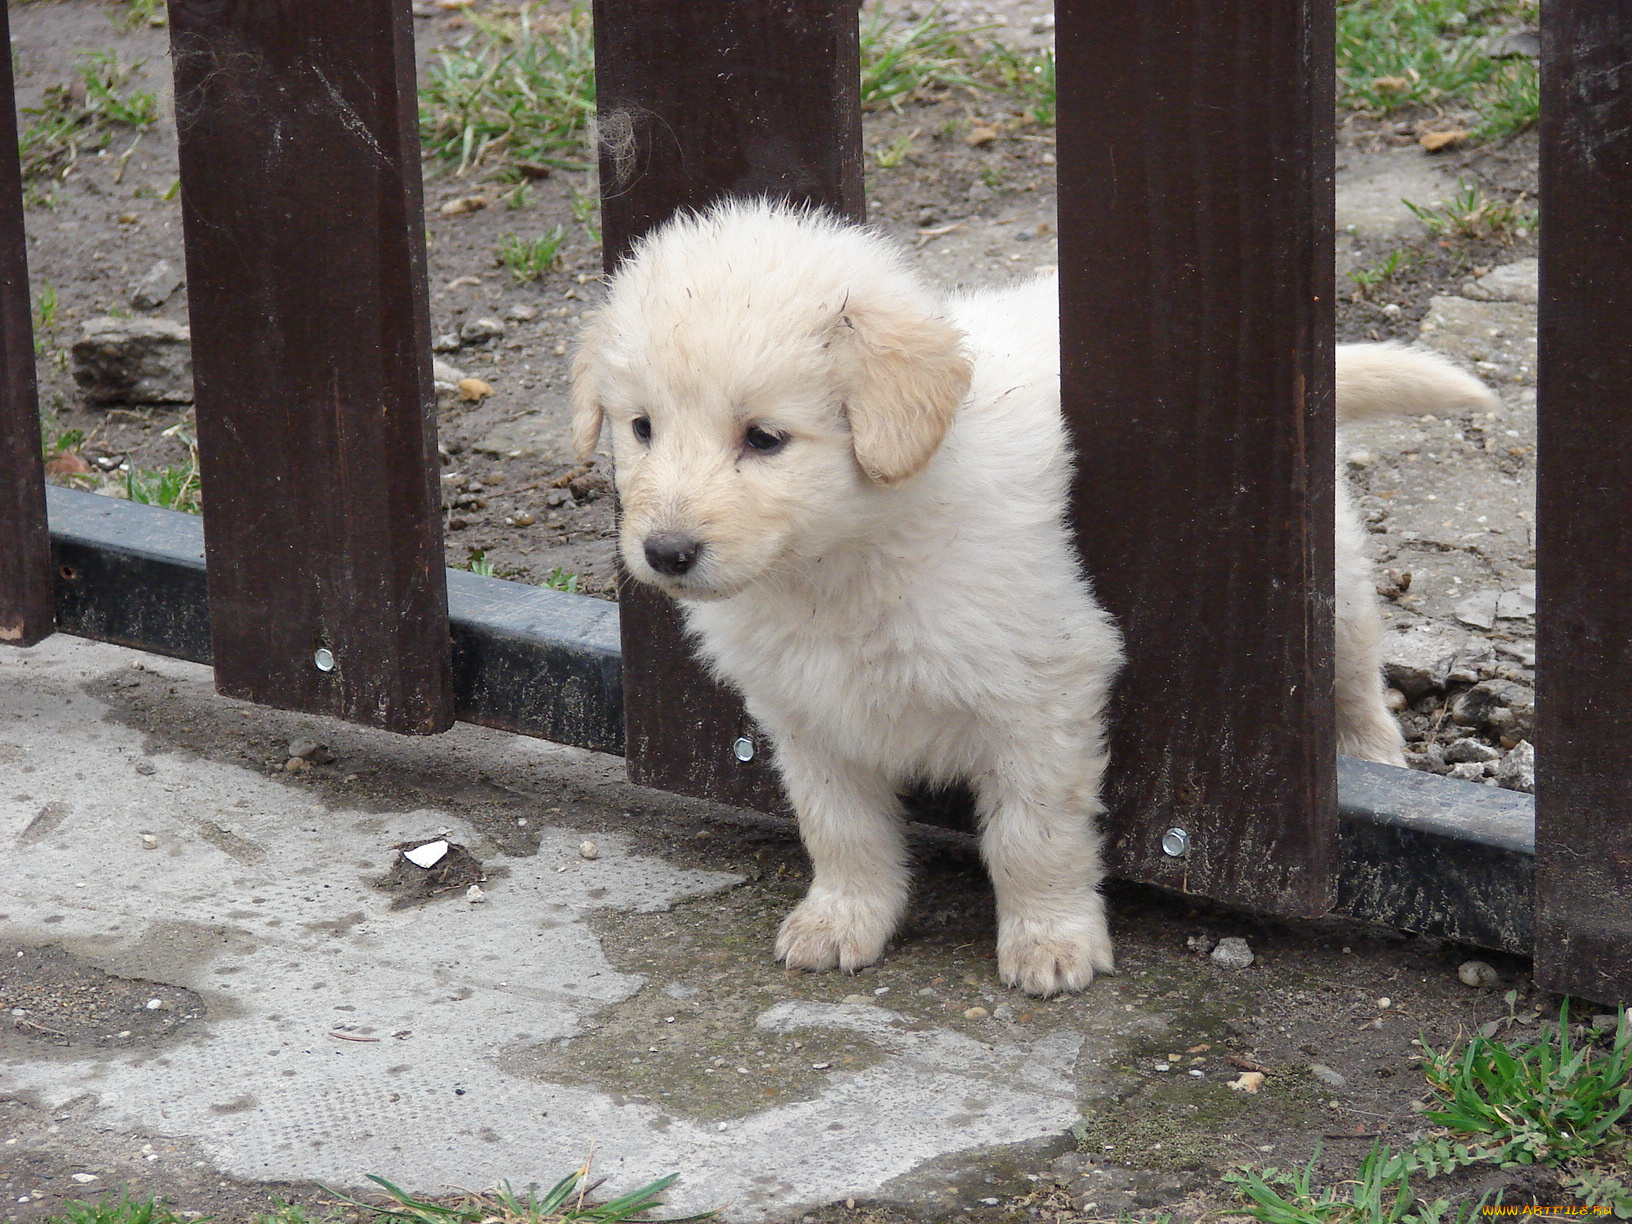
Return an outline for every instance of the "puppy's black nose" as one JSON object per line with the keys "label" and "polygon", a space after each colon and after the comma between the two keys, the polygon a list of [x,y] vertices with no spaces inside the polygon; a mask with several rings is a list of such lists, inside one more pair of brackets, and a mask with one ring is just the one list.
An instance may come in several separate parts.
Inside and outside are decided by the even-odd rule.
{"label": "puppy's black nose", "polygon": [[667,534],[651,536],[644,542],[644,555],[649,565],[659,573],[671,576],[681,576],[692,568],[703,548],[702,542],[686,536]]}

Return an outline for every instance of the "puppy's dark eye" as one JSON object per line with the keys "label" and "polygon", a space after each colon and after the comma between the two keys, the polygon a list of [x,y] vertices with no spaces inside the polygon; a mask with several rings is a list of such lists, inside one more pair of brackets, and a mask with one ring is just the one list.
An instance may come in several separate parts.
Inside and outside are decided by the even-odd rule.
{"label": "puppy's dark eye", "polygon": [[744,436],[744,442],[750,449],[763,453],[772,453],[782,448],[787,443],[787,436],[773,431],[764,427],[755,425],[748,428]]}
{"label": "puppy's dark eye", "polygon": [[650,441],[652,434],[652,424],[649,417],[641,416],[633,419],[631,423],[632,432],[637,440],[642,443],[646,443]]}

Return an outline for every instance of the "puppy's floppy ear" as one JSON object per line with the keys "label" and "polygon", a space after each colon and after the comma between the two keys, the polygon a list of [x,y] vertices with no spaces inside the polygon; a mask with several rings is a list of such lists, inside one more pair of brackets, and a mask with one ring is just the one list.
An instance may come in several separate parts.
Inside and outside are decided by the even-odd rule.
{"label": "puppy's floppy ear", "polygon": [[846,405],[856,460],[871,479],[886,486],[902,483],[923,470],[937,452],[969,387],[973,371],[961,351],[962,334],[943,321],[909,309],[848,304],[837,323],[834,345],[848,348],[849,384]]}
{"label": "puppy's floppy ear", "polygon": [[600,398],[600,363],[599,350],[606,340],[607,327],[599,316],[592,317],[581,333],[572,361],[572,403],[573,413],[572,438],[575,456],[579,462],[585,462],[594,454],[602,428],[603,414]]}

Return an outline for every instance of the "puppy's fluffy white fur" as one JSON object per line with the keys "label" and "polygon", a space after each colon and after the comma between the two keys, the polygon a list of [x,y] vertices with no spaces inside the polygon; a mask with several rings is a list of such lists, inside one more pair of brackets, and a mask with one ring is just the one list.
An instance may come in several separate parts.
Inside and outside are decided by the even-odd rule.
{"label": "puppy's fluffy white fur", "polygon": [[[1057,285],[1052,277],[942,298],[925,290],[890,243],[863,228],[769,203],[736,201],[671,221],[641,243],[611,281],[606,303],[588,322],[574,361],[575,445],[586,458],[609,428],[622,507],[621,549],[630,574],[679,598],[703,658],[739,691],[770,738],[815,871],[810,892],[782,924],[775,951],[792,968],[854,970],[877,960],[907,906],[908,870],[896,791],[910,781],[967,780],[977,796],[982,851],[996,891],[1000,977],[1036,995],[1079,989],[1114,965],[1101,897],[1097,816],[1106,757],[1104,703],[1123,656],[1118,633],[1084,579],[1064,518],[1071,454],[1058,403]],[[1399,764],[1401,735],[1383,703],[1377,655],[1380,627],[1355,517],[1345,498],[1338,511],[1338,694],[1341,750]],[[1339,412],[1436,411],[1489,398],[1482,386],[1433,355],[1387,346],[1347,346],[1339,351]]]}

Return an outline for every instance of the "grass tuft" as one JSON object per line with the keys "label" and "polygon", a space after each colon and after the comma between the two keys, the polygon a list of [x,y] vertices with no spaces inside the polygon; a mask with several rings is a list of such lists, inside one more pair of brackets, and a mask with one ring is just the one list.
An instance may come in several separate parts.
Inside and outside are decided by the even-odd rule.
{"label": "grass tuft", "polygon": [[1557,1021],[1529,1046],[1513,1047],[1481,1031],[1459,1052],[1436,1053],[1424,1045],[1424,1072],[1433,1096],[1422,1115],[1445,1131],[1401,1150],[1375,1145],[1354,1180],[1317,1189],[1314,1178],[1319,1150],[1307,1166],[1290,1170],[1242,1168],[1224,1177],[1246,1201],[1246,1213],[1262,1224],[1457,1224],[1482,1215],[1492,1195],[1452,1212],[1449,1200],[1420,1198],[1410,1183],[1477,1167],[1552,1166],[1575,1195],[1600,1214],[1632,1220],[1632,1188],[1627,1185],[1632,1156],[1632,1013],[1621,1011],[1607,1053],[1571,1040],[1566,1002]]}
{"label": "grass tuft", "polygon": [[82,149],[101,150],[109,144],[116,129],[125,128],[145,132],[159,117],[154,93],[125,90],[139,63],[127,64],[111,51],[81,52],[78,58],[76,82],[48,87],[41,107],[23,108],[20,113],[32,119],[19,132],[19,155],[24,183],[50,178],[63,179],[73,167]]}
{"label": "grass tuft", "polygon": [[556,566],[539,585],[548,589],[577,594],[579,589],[579,575],[566,571],[561,566]]}
{"label": "grass tuft", "polygon": [[557,265],[566,236],[565,226],[558,224],[547,233],[535,239],[528,239],[513,235],[509,237],[499,251],[499,259],[517,282],[524,283],[538,280]]}
{"label": "grass tuft", "polygon": [[185,1222],[170,1209],[162,1199],[136,1199],[122,1189],[117,1196],[106,1195],[95,1202],[71,1201],[64,1203],[62,1211],[50,1218],[49,1224],[204,1224],[208,1217]]}
{"label": "grass tuft", "polygon": [[1478,139],[1493,140],[1527,128],[1536,121],[1539,105],[1537,64],[1527,58],[1497,58],[1489,54],[1494,40],[1503,33],[1539,21],[1537,0],[1500,0],[1471,4],[1464,0],[1340,0],[1337,16],[1338,104],[1381,117],[1412,110],[1466,107],[1477,117],[1473,134]]}
{"label": "grass tuft", "polygon": [[1471,1138],[1498,1164],[1564,1164],[1587,1158],[1609,1146],[1632,1159],[1632,1132],[1625,1121],[1632,1112],[1632,1026],[1623,1012],[1608,1055],[1596,1055],[1591,1043],[1576,1045],[1570,1040],[1567,1001],[1558,1020],[1535,1043],[1518,1049],[1479,1033],[1458,1056],[1450,1051],[1436,1053],[1425,1048],[1427,1081],[1438,1095],[1424,1115],[1429,1121]]}
{"label": "grass tuft", "polygon": [[1421,207],[1409,201],[1401,201],[1437,237],[1448,239],[1510,242],[1535,232],[1539,214],[1525,206],[1524,196],[1509,201],[1487,195],[1475,185],[1461,181],[1457,194],[1447,204],[1437,207]]}
{"label": "grass tuft", "polygon": [[506,161],[540,167],[586,168],[585,146],[595,108],[593,43],[588,12],[580,5],[563,14],[534,14],[534,4],[525,4],[514,18],[469,15],[473,32],[458,44],[436,50],[427,65],[419,96],[421,139],[426,153],[454,165],[456,174],[497,167]]}
{"label": "grass tuft", "polygon": [[[377,1224],[569,1224],[645,1224],[662,1204],[662,1194],[679,1176],[673,1173],[615,1199],[598,1203],[587,1201],[599,1184],[589,1182],[589,1161],[541,1195],[515,1193],[507,1182],[484,1194],[468,1193],[445,1202],[413,1196],[381,1177],[371,1174],[367,1177],[385,1190],[384,1202],[364,1203],[338,1195],[344,1203],[372,1212]],[[669,1219],[663,1224],[682,1224],[714,1218],[714,1211]]]}

